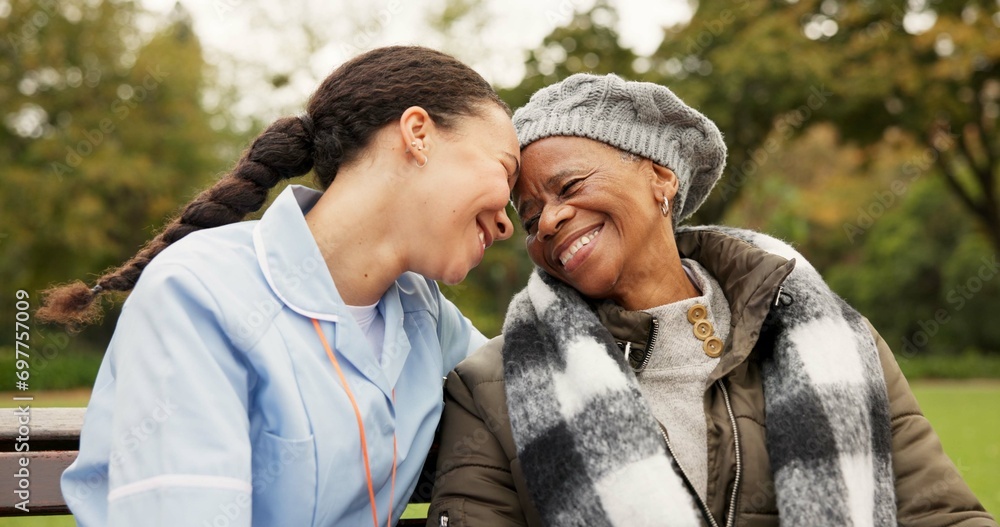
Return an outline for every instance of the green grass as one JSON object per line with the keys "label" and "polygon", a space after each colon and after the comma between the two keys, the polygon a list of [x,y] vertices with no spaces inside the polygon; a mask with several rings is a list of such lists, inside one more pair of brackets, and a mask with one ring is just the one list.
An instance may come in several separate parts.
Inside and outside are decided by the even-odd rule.
{"label": "green grass", "polygon": [[19,518],[15,517],[5,518],[0,518],[0,527],[75,527],[76,523],[71,516],[41,516],[37,517],[31,517]]}
{"label": "green grass", "polygon": [[[48,344],[36,350],[31,350],[28,361],[30,376],[28,380],[30,391],[41,390],[60,390],[89,387],[93,385],[102,360],[103,354],[78,350],[67,345],[63,348]],[[0,372],[15,372],[16,355],[13,347],[0,347]],[[13,390],[16,379],[12,373],[0,380],[0,390]],[[61,344],[69,341],[61,341],[53,337],[51,341]]]}
{"label": "green grass", "polygon": [[994,381],[935,382],[925,381],[912,384],[913,390],[925,414],[938,434],[946,452],[960,470],[964,479],[989,512],[996,516],[1000,515],[1000,426],[1000,382]]}
{"label": "green grass", "polygon": [[87,406],[90,396],[90,389],[84,389],[65,390],[45,390],[31,391],[26,394],[19,392],[0,392],[0,408],[12,407],[24,404],[24,402],[14,402],[13,397],[29,395],[34,397],[34,401],[31,401],[31,405],[35,407],[83,407]]}
{"label": "green grass", "polygon": [[[41,516],[43,517],[9,518],[0,518],[0,527],[75,527],[76,523],[71,516]],[[426,518],[428,508],[427,504],[414,504],[408,506],[404,512],[401,519]]]}
{"label": "green grass", "polygon": [[[988,511],[995,515],[1000,514],[1000,443],[997,439],[1000,435],[1000,380],[972,380],[968,381],[918,381],[910,384],[924,412],[940,437],[945,450],[959,469],[963,477]],[[88,390],[35,392],[36,406],[85,406],[89,398]],[[71,517],[54,517],[20,518],[0,518],[0,527],[71,527],[75,525]],[[426,512],[426,509],[409,508],[403,517],[413,517]],[[14,393],[0,393],[0,406],[5,406]]]}
{"label": "green grass", "polygon": [[[99,350],[86,349],[75,343],[71,347],[66,339],[57,335],[38,341],[47,343],[32,352],[29,383],[32,391],[43,390],[62,390],[92,387],[104,354]],[[949,355],[920,355],[912,357],[897,354],[896,359],[905,376],[910,380],[925,379],[981,379],[985,378],[1000,379],[1000,354],[968,353]],[[0,371],[15,371],[15,349],[8,347],[0,347]],[[0,380],[0,390],[13,390],[15,379],[12,375],[6,379]]]}
{"label": "green grass", "polygon": [[1000,379],[1000,354],[987,354],[966,353],[950,355],[920,355],[910,358],[900,354],[896,354],[896,360],[905,376],[910,380],[923,379]]}

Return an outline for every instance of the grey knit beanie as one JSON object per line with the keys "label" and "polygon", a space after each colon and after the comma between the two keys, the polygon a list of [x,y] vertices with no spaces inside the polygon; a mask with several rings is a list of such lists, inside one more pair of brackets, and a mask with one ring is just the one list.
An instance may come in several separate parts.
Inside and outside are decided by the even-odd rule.
{"label": "grey knit beanie", "polygon": [[600,76],[580,73],[537,91],[526,104],[515,112],[513,120],[522,149],[537,140],[552,136],[575,136],[593,139],[651,160],[674,171],[679,180],[679,190],[671,205],[674,225],[679,224],[698,209],[721,176],[726,161],[726,148],[720,131],[712,121],[683,102],[667,88],[653,83],[626,81],[613,74]]}

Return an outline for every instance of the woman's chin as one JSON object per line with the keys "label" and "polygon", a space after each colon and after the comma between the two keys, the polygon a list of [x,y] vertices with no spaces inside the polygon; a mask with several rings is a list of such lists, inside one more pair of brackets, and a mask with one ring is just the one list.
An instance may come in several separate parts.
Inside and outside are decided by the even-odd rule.
{"label": "woman's chin", "polygon": [[615,281],[602,279],[599,273],[595,272],[580,276],[568,277],[564,275],[558,277],[562,281],[580,293],[582,296],[593,299],[602,299],[607,298]]}
{"label": "woman's chin", "polygon": [[446,285],[453,286],[462,282],[474,266],[473,266],[463,270],[457,269],[446,270],[441,276],[437,278],[438,281]]}

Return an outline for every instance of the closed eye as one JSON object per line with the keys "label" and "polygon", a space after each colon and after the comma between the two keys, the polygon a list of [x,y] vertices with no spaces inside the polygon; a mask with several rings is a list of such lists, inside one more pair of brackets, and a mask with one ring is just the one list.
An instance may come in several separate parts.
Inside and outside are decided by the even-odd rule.
{"label": "closed eye", "polygon": [[568,181],[561,189],[560,194],[564,195],[571,191],[578,183],[582,182],[584,178],[576,178]]}
{"label": "closed eye", "polygon": [[523,226],[526,233],[531,234],[536,226],[538,222],[538,215],[531,217],[524,221]]}

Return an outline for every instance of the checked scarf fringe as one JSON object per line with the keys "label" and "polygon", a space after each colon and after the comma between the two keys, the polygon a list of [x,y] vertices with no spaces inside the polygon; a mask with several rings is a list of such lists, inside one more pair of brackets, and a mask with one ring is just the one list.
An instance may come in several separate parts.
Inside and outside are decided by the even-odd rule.
{"label": "checked scarf fringe", "polygon": [[[531,497],[547,526],[700,526],[699,513],[676,470],[636,379],[610,335],[578,292],[538,269],[511,302],[504,325],[504,376],[512,431]],[[713,226],[681,229],[686,230],[712,229],[740,239],[764,250],[798,261],[782,288],[793,301],[773,309],[761,332],[773,336],[772,352],[762,366],[767,429],[767,449],[773,472],[782,526],[883,526],[896,525],[888,399],[875,343],[861,315],[833,293],[804,258],[784,242],[753,231]]]}

